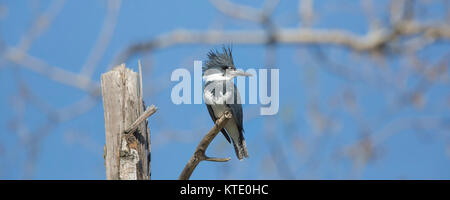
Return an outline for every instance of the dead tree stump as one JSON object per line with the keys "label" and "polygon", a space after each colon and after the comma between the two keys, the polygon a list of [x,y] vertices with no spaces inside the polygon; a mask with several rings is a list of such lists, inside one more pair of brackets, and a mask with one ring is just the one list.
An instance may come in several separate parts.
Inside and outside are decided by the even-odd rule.
{"label": "dead tree stump", "polygon": [[149,180],[151,177],[150,154],[151,156],[150,145],[150,132],[148,126],[147,117],[156,112],[156,108],[152,106],[145,110],[145,106],[142,97],[142,75],[140,71],[140,76],[135,72],[127,68],[123,64],[116,67],[110,71],[102,74],[101,79],[102,96],[104,109],[105,129],[106,145],[105,143],[104,153],[106,172],[106,176],[108,180]]}

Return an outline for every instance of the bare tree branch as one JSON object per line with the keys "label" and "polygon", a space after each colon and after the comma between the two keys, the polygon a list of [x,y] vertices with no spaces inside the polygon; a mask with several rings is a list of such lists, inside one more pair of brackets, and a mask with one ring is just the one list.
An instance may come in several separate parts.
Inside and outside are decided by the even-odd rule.
{"label": "bare tree branch", "polygon": [[15,63],[20,66],[23,67],[47,77],[50,79],[65,85],[71,86],[85,91],[90,92],[99,91],[100,87],[99,83],[93,81],[87,77],[82,75],[67,71],[61,68],[52,66],[43,60],[30,55],[23,51],[19,49],[15,48],[8,48],[3,55],[4,58],[9,61]]}
{"label": "bare tree branch", "polygon": [[37,38],[49,28],[53,21],[60,12],[64,6],[65,2],[65,0],[53,0],[52,2],[46,11],[42,12],[36,19],[30,27],[30,29],[22,36],[20,41],[16,48],[18,48],[25,52],[29,49],[36,38]]}
{"label": "bare tree branch", "polygon": [[145,111],[126,129],[125,129],[124,133],[127,134],[134,132],[139,126],[142,122],[152,115],[157,111],[157,109],[154,105],[150,105]]}
{"label": "bare tree branch", "polygon": [[208,161],[221,162],[226,162],[230,160],[230,158],[212,158],[205,155],[205,153],[209,145],[219,132],[225,125],[232,116],[231,112],[227,111],[216,121],[216,122],[212,129],[206,134],[198,145],[195,152],[186,165],[181,173],[179,177],[179,180],[188,180],[199,163],[204,160]]}
{"label": "bare tree branch", "polygon": [[111,0],[107,2],[107,14],[104,21],[102,28],[96,41],[85,63],[82,67],[80,73],[85,76],[90,77],[95,71],[101,58],[104,54],[110,42],[114,35],[114,30],[116,26],[119,13],[121,4],[121,0]]}
{"label": "bare tree branch", "polygon": [[411,21],[397,23],[393,29],[378,29],[371,31],[366,34],[361,36],[345,30],[295,29],[277,29],[273,37],[264,30],[226,31],[214,31],[216,30],[207,31],[176,30],[159,36],[151,40],[145,42],[141,42],[131,45],[118,55],[117,63],[122,63],[135,54],[148,52],[181,44],[220,44],[232,42],[235,44],[250,44],[257,45],[266,44],[272,42],[279,44],[307,44],[336,45],[346,47],[352,50],[361,52],[378,50],[385,45],[399,37],[420,34],[427,36],[429,38],[450,40],[450,25],[444,24],[421,24]]}
{"label": "bare tree branch", "polygon": [[219,11],[228,16],[257,23],[261,23],[261,21],[263,13],[262,11],[249,6],[239,5],[227,0],[210,0],[211,4]]}

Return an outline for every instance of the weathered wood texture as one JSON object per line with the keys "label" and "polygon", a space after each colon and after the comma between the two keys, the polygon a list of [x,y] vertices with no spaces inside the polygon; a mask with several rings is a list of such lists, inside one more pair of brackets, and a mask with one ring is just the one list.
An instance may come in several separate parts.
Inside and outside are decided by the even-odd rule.
{"label": "weathered wood texture", "polygon": [[[105,148],[105,155],[106,176],[108,180],[149,180],[151,177],[150,168],[150,131],[147,125],[147,120],[143,120],[136,129],[126,133],[125,130],[129,130],[131,126],[144,112],[145,105],[142,99],[140,79],[137,73],[127,68],[123,64],[101,75],[101,84],[104,108],[105,130],[106,143]],[[155,106],[150,107],[155,111],[146,112],[147,117],[156,111]]]}

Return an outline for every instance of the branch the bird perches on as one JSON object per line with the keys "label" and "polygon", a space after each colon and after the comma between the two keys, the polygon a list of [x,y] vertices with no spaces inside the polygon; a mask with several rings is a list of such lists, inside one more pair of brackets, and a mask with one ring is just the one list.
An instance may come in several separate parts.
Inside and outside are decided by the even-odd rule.
{"label": "branch the bird perches on", "polygon": [[184,168],[179,177],[179,180],[188,180],[192,174],[194,170],[200,162],[206,160],[206,161],[221,162],[226,162],[230,160],[230,158],[219,158],[209,157],[205,155],[205,153],[209,145],[219,132],[232,117],[232,115],[230,111],[225,111],[223,115],[215,122],[215,124],[210,130],[203,138],[198,145],[194,153]]}

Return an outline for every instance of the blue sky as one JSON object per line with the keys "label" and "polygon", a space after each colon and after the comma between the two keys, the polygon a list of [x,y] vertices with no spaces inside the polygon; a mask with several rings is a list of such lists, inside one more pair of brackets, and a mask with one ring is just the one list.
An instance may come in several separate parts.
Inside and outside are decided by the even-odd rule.
{"label": "blue sky", "polygon": [[[193,174],[192,179],[282,179],[286,177],[301,179],[449,179],[450,172],[448,125],[443,128],[416,131],[407,124],[376,146],[376,159],[370,162],[355,176],[354,162],[341,153],[364,136],[360,123],[368,125],[373,132],[405,119],[425,118],[432,119],[437,123],[448,123],[450,115],[448,103],[449,93],[448,81],[434,85],[426,93],[427,100],[422,110],[409,105],[378,123],[384,109],[390,105],[389,98],[396,95],[396,86],[384,87],[395,82],[382,82],[378,79],[369,80],[362,76],[363,81],[349,81],[330,71],[320,63],[309,51],[312,46],[276,45],[276,68],[280,68],[280,112],[273,116],[251,116],[260,106],[244,105],[245,132],[250,158],[240,162],[236,159],[232,148],[220,134],[213,142],[207,153],[212,156],[231,157],[231,161],[227,163],[202,162]],[[149,90],[144,101],[148,104],[155,104],[160,110],[149,119],[152,141],[152,179],[176,179],[193,152],[200,138],[212,125],[205,105],[174,105],[170,100],[171,89],[177,82],[170,82],[170,73],[177,68],[187,68],[192,72],[193,60],[205,60],[208,50],[221,46],[203,45],[181,45],[155,51],[150,57],[140,55],[127,61],[127,66],[137,71],[137,59],[142,59],[144,70],[144,88]],[[176,29],[207,30],[211,28],[231,30],[249,30],[262,29],[258,25],[229,18],[221,14],[208,1],[155,1],[136,0],[122,2],[113,37],[92,78],[96,83],[118,53],[130,44],[149,39]],[[105,179],[103,154],[104,134],[103,105],[98,102],[89,112],[55,126],[40,144],[33,179]],[[86,95],[83,91],[57,83],[33,72],[10,63],[0,65],[0,90],[4,95],[0,100],[0,166],[0,179],[22,179],[28,155],[16,132],[10,131],[11,120],[16,118],[22,104],[15,97],[19,88],[17,77],[23,80],[32,92],[53,108],[60,109],[70,105]],[[68,0],[48,30],[35,40],[28,53],[64,70],[78,74],[97,38],[106,14],[106,1]],[[314,8],[320,11],[315,28],[344,29],[363,35],[368,29],[360,4],[352,0],[340,1],[318,1]],[[0,1],[0,5],[7,6],[7,12],[0,22],[0,37],[4,44],[11,47],[16,45],[32,23],[35,10],[30,1]],[[375,73],[381,70],[376,62],[357,62],[353,60],[355,56],[346,49],[332,46],[324,46],[320,49],[334,62],[351,70]],[[265,68],[265,48],[261,45],[245,45],[233,44],[233,56],[237,67],[244,68]],[[292,28],[299,26],[296,1],[282,1],[275,11],[274,19],[279,27]],[[28,130],[34,130],[47,120],[40,110],[27,103],[25,119]],[[359,118],[347,112],[340,102],[341,94],[349,90],[354,92],[360,107]],[[434,63],[448,50],[448,42],[429,46],[419,54],[423,59]],[[396,76],[400,73],[401,59],[395,56],[386,63]],[[327,120],[332,125],[324,130],[316,127],[312,116],[318,116]],[[386,1],[376,1],[376,14],[382,17],[386,9]],[[439,6],[430,6],[430,13],[438,17],[446,13]],[[282,147],[282,156],[270,151],[274,140]],[[274,156],[288,158],[281,168],[274,164]],[[52,1],[39,1],[38,12],[45,11]],[[406,86],[411,89],[419,79],[413,75]],[[243,4],[259,7],[263,4],[247,0]]]}

